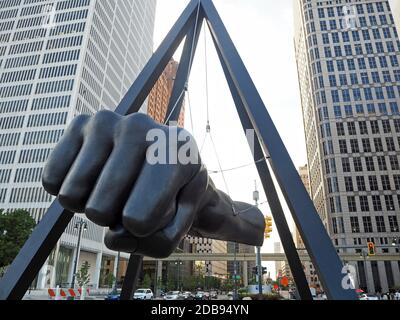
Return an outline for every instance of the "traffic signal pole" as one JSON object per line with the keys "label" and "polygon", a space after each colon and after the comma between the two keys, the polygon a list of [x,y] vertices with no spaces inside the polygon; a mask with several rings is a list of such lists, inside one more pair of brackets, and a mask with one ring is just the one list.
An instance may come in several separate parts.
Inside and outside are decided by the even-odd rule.
{"label": "traffic signal pole", "polygon": [[[258,290],[260,295],[264,294],[263,293],[263,286],[262,279],[263,275],[261,253],[261,247],[257,247],[257,259],[256,263],[257,267]],[[255,182],[255,190],[253,194],[253,198],[255,202],[255,204],[258,208],[259,194],[259,193],[257,189],[257,182]]]}

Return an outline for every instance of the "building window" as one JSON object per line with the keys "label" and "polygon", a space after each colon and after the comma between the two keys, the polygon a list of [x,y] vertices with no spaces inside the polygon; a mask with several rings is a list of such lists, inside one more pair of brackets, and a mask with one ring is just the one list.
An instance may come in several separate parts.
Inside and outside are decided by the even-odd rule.
{"label": "building window", "polygon": [[362,176],[358,176],[356,177],[357,187],[358,191],[366,191],[366,187],[365,178]]}
{"label": "building window", "polygon": [[374,171],[375,171],[375,167],[373,158],[371,157],[365,157],[366,167],[367,171],[371,172]]}
{"label": "building window", "polygon": [[353,192],[354,190],[352,177],[345,177],[345,184],[346,192]]}
{"label": "building window", "polygon": [[357,209],[356,200],[354,196],[351,196],[347,197],[347,199],[349,212],[357,212]]}
{"label": "building window", "polygon": [[358,217],[350,217],[351,226],[352,230],[352,233],[360,233],[360,229]]}
{"label": "building window", "polygon": [[384,198],[385,196],[385,200],[386,210],[389,211],[395,211],[394,199],[392,195],[385,195]]}
{"label": "building window", "polygon": [[378,181],[376,176],[369,176],[369,180],[370,188],[371,191],[377,191],[379,190]]}
{"label": "building window", "polygon": [[364,212],[368,212],[369,210],[369,206],[368,197],[366,196],[360,196],[360,203],[361,211]]}
{"label": "building window", "polygon": [[377,231],[381,233],[385,233],[386,232],[386,228],[384,220],[384,217],[382,216],[378,216],[374,217],[376,218]]}
{"label": "building window", "polygon": [[344,173],[348,173],[351,172],[350,162],[349,158],[342,158],[342,168]]}
{"label": "building window", "polygon": [[391,232],[397,232],[399,231],[399,227],[397,217],[395,216],[389,216],[389,223]]}
{"label": "building window", "polygon": [[372,224],[371,217],[363,217],[364,232],[367,233],[373,233],[373,229]]}
{"label": "building window", "polygon": [[383,190],[388,191],[389,191],[391,190],[391,186],[390,179],[388,175],[385,175],[381,176],[381,178]]}
{"label": "building window", "polygon": [[348,153],[347,144],[346,140],[339,140],[339,145],[340,153],[342,154],[346,154]]}
{"label": "building window", "polygon": [[373,207],[375,212],[379,212],[382,211],[382,204],[381,199],[379,195],[373,195],[372,197]]}
{"label": "building window", "polygon": [[357,172],[361,172],[363,171],[361,158],[357,157],[358,158],[353,158],[354,168],[355,171]]}

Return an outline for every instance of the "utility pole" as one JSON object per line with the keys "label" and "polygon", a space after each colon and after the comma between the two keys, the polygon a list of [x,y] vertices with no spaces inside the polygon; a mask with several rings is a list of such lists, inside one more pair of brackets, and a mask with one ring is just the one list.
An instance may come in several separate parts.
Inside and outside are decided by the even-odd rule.
{"label": "utility pole", "polygon": [[[262,276],[263,276],[262,271],[261,250],[261,247],[257,247],[257,262],[256,260],[257,268],[258,290],[260,295],[264,294],[263,293],[263,291]],[[255,190],[253,193],[253,199],[255,202],[256,207],[258,207],[259,196],[259,192],[257,189],[257,181],[255,181]]]}

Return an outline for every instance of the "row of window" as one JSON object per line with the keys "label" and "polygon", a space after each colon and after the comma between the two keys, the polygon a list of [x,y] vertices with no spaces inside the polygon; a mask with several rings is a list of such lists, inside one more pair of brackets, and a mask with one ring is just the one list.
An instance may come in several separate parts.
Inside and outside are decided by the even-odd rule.
{"label": "row of window", "polygon": [[23,84],[25,85],[21,85],[2,87],[0,89],[0,97],[3,98],[8,98],[20,96],[27,96],[31,94],[32,89],[33,85],[31,84]]}
{"label": "row of window", "polygon": [[11,113],[21,112],[25,112],[26,111],[28,106],[29,100],[25,99],[23,100],[19,100],[1,101],[0,104],[0,114]]}
{"label": "row of window", "polygon": [[330,90],[331,94],[332,102],[334,103],[358,101],[388,100],[389,99],[398,99],[400,96],[400,86],[395,87],[393,86],[385,86],[387,87],[363,88],[346,89],[334,90],[336,89]]}
{"label": "row of window", "polygon": [[[334,106],[333,110],[334,112],[334,117],[337,119],[350,117],[354,117],[356,115],[361,116],[370,115],[374,115],[378,113],[378,112],[382,115],[387,115],[390,113],[393,115],[399,115],[399,107],[397,102],[384,103],[382,102],[377,104],[371,103],[363,104],[347,105],[342,106],[340,105]],[[323,121],[331,119],[327,106],[318,109],[319,121]],[[395,126],[397,133],[400,123],[399,125],[399,120],[395,120]]]}
{"label": "row of window", "polygon": [[9,183],[11,175],[12,170],[10,169],[3,169],[5,170],[0,170],[0,184],[4,184]]}
{"label": "row of window", "polygon": [[70,50],[66,51],[62,51],[49,53],[44,54],[43,63],[46,64],[52,63],[56,63],[79,60],[80,52],[80,50]]}
{"label": "row of window", "polygon": [[65,125],[67,120],[68,112],[64,112],[62,113],[38,114],[29,116],[27,127],[31,128],[32,127],[45,127],[52,126]]}
{"label": "row of window", "polygon": [[[381,171],[380,169],[387,169],[382,171],[384,171],[388,170],[386,159],[382,156],[376,157],[367,156],[369,157],[355,157],[351,158],[353,165],[353,171],[350,165],[351,162],[349,158],[342,158],[342,168],[344,173],[357,172],[370,172]],[[398,161],[397,156],[389,156],[392,168],[398,168]],[[363,164],[364,161],[364,166]],[[394,169],[397,170],[399,169]]]}
{"label": "row of window", "polygon": [[16,146],[18,144],[20,136],[20,133],[8,133],[6,134],[0,134],[0,147]]}
{"label": "row of window", "polygon": [[22,150],[19,159],[18,163],[42,163],[46,162],[51,152],[51,149],[47,148],[48,149],[36,149]]}
{"label": "row of window", "polygon": [[[381,216],[376,216],[375,221],[376,231],[379,233],[385,233],[389,231],[396,234],[399,230],[398,220],[396,216],[388,216],[387,222],[385,222],[385,217]],[[374,227],[372,221],[372,217],[366,216],[364,217],[350,217],[351,228],[350,232],[355,234],[362,232],[360,226],[360,218],[364,228],[363,233],[374,233]],[[345,228],[343,218],[332,218],[333,234],[341,234],[346,232]],[[355,245],[361,245],[360,241],[355,240]]]}
{"label": "row of window", "polygon": [[346,122],[340,122],[336,123],[337,132],[339,136],[343,136],[348,135],[352,136],[355,135],[364,135],[387,134],[395,132],[400,133],[400,119],[395,119],[391,120],[387,119],[385,120],[378,120],[362,121],[352,122],[354,121]]}
{"label": "row of window", "polygon": [[35,91],[35,95],[36,94],[55,93],[72,91],[74,83],[74,82],[73,78],[69,80],[56,81],[48,82],[43,82],[38,84]]}
{"label": "row of window", "polygon": [[32,103],[32,109],[33,111],[40,110],[53,109],[57,109],[68,108],[70,105],[71,97],[70,95],[64,96],[59,96],[58,94],[58,96],[35,98]]}
{"label": "row of window", "polygon": [[31,70],[26,70],[7,72],[3,72],[0,78],[0,82],[2,83],[19,82],[24,81],[24,82],[33,80],[35,77],[36,73],[36,69],[29,69]]}
{"label": "row of window", "polygon": [[[355,27],[364,27],[384,25],[388,24],[387,15],[383,14],[378,16],[372,15],[365,17],[359,16],[361,17],[354,18],[352,22]],[[320,30],[323,31],[331,30],[332,31],[347,29],[349,27],[347,21],[344,19],[331,19],[327,20],[320,20]],[[390,23],[394,25],[394,21],[392,15],[390,15]],[[358,22],[357,19],[358,18]]]}
{"label": "row of window", "polygon": [[47,44],[46,48],[47,50],[71,47],[79,46],[81,45],[83,40],[83,36],[72,36],[74,37],[59,38],[53,39],[48,41]]}
{"label": "row of window", "polygon": [[[350,33],[347,31],[340,32],[322,33],[322,40],[323,44],[327,45],[332,43],[333,44],[348,43],[352,42],[352,43],[360,41],[360,31],[363,41],[378,40],[395,38],[391,27],[384,27],[380,28],[367,29],[361,30],[358,32],[351,33],[353,39],[350,39]],[[315,44],[314,43],[310,43],[310,46]],[[312,39],[312,37],[309,38]]]}
{"label": "row of window", "polygon": [[[317,10],[319,19],[322,19],[327,17],[332,18],[337,16],[341,17],[347,14],[356,14],[356,13],[360,15],[365,13],[365,8],[369,14],[377,12],[381,13],[385,12],[385,8],[383,2],[377,2],[375,3],[358,4],[354,6],[351,6],[326,7],[326,8],[322,7]],[[389,3],[385,2],[387,12],[390,11]],[[356,11],[353,11],[355,7]]]}
{"label": "row of window", "polygon": [[34,187],[30,188],[12,188],[9,202],[12,203],[28,203],[32,202],[37,203],[46,202],[50,202],[52,199],[51,195],[50,195],[41,187],[32,188]]}
{"label": "row of window", "polygon": [[9,151],[4,151],[0,152],[0,164],[5,165],[14,163],[16,152],[15,150],[7,150]]}
{"label": "row of window", "polygon": [[[40,131],[26,132],[23,141],[23,145],[31,145],[50,144],[54,144],[58,142],[62,136],[64,132],[64,130],[47,130],[43,131]],[[0,143],[1,141],[1,134],[0,136]]]}
{"label": "row of window", "polygon": [[77,63],[72,65],[57,66],[51,67],[47,67],[43,68],[40,70],[39,79],[52,78],[59,77],[74,76],[76,73],[77,67]]}
{"label": "row of window", "polygon": [[[396,68],[393,72],[394,78],[389,70],[383,70],[380,72],[376,71],[364,72],[360,73],[361,82],[360,82],[357,74],[353,73],[347,74],[348,73],[336,74],[330,74],[328,77],[329,83],[331,87],[344,86],[363,84],[363,85],[374,84],[388,84],[392,82],[400,82],[400,70]],[[323,80],[319,82],[321,82],[323,87]]]}
{"label": "row of window", "polygon": [[[347,212],[353,213],[357,213],[361,212],[365,213],[372,212],[381,212],[385,210],[389,212],[396,212],[395,203],[395,196],[391,195],[383,195],[384,200],[385,208],[383,208],[382,196],[378,195],[373,195],[371,196],[347,196]],[[332,213],[343,213],[342,201],[340,196],[329,197],[330,211]],[[400,196],[398,196],[398,202],[400,207]]]}
{"label": "row of window", "polygon": [[[339,152],[342,154],[347,154],[351,153],[353,154],[365,152],[363,153],[368,153],[377,152],[375,153],[384,152],[394,152],[400,150],[395,146],[394,138],[388,136],[385,140],[385,147],[381,138],[367,139],[362,139],[361,141],[362,151],[360,147],[360,143],[358,139],[351,139],[348,141],[343,139],[339,140]],[[392,168],[397,168],[392,170],[398,170],[397,166],[398,168],[396,156],[390,156],[391,158]],[[371,142],[372,141],[374,145],[374,149],[373,151]],[[329,154],[333,154],[330,151]],[[393,163],[392,161],[393,157]]]}
{"label": "row of window", "polygon": [[[344,177],[345,185],[346,192],[354,192],[357,190],[358,192],[373,191],[378,191],[379,189],[378,182],[378,178],[375,176],[369,176],[368,178],[369,186],[368,190],[366,182],[366,177],[362,176],[358,176],[354,177],[350,176],[348,177]],[[391,187],[390,177],[387,175],[380,176],[382,188],[381,190],[390,191]],[[400,190],[400,175],[398,174],[393,176],[394,184],[395,186],[395,190]],[[355,182],[357,189],[353,186]],[[337,179],[332,179],[336,181],[335,184],[337,184]],[[340,192],[338,190],[334,192]],[[339,189],[338,187],[335,189]]]}
{"label": "row of window", "polygon": [[[340,71],[370,70],[374,69],[395,68],[399,67],[399,63],[398,59],[396,55],[389,56],[381,56],[377,57],[373,56],[367,58],[347,59],[336,60],[337,68]],[[326,58],[332,58],[331,48],[325,48],[325,52]],[[341,51],[340,47],[335,47],[335,57],[341,57]],[[348,56],[354,56],[352,53]],[[388,60],[391,62],[389,66]],[[366,65],[368,61],[368,66]],[[379,61],[379,66],[377,65]]]}
{"label": "row of window", "polygon": [[26,53],[36,52],[41,51],[43,47],[44,41],[38,41],[34,42],[25,42],[18,44],[11,45],[10,49],[8,54],[11,55]]}
{"label": "row of window", "polygon": [[5,63],[5,69],[23,67],[38,65],[40,57],[40,55],[33,55],[29,56],[15,57],[7,59]]}
{"label": "row of window", "polygon": [[[389,191],[393,191],[392,186],[389,175],[381,175],[379,178],[381,185],[378,184],[378,176],[368,176],[367,178],[363,176],[351,177],[344,177],[344,188],[340,188],[339,182],[337,177],[327,178],[327,182],[328,188],[329,193],[339,193],[345,189],[346,192],[358,192]],[[394,190],[399,190],[398,188],[400,185],[400,175],[393,175],[393,179],[395,188]],[[354,183],[356,183],[357,189],[354,187]],[[368,181],[368,187],[366,182],[366,181]]]}
{"label": "row of window", "polygon": [[16,170],[16,173],[14,178],[14,182],[17,183],[31,183],[40,182],[42,176],[43,168],[21,168]]}
{"label": "row of window", "polygon": [[0,129],[8,129],[6,130],[12,129],[23,128],[24,116],[11,116],[13,117],[8,117],[0,118]]}

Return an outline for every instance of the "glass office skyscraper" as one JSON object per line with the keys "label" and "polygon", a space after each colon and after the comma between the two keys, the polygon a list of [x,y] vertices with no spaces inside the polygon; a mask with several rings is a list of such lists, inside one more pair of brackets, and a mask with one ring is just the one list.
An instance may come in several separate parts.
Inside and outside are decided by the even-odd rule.
{"label": "glass office skyscraper", "polygon": [[[103,109],[114,109],[122,98],[152,53],[156,0],[5,0],[0,3],[0,207],[6,210],[27,209],[38,222],[51,204],[52,199],[41,186],[41,175],[44,164],[50,152],[62,135],[69,122],[78,114],[92,114]],[[92,266],[92,284],[97,286],[102,254],[115,255],[103,247],[103,229],[89,223],[83,238],[83,259],[88,260]],[[77,233],[74,220],[62,238],[61,247],[64,256],[74,252]],[[60,271],[57,279],[51,272],[46,277],[39,277],[39,286],[70,281],[72,264],[68,262],[64,273]]]}
{"label": "glass office skyscraper", "polygon": [[385,291],[400,284],[399,261],[369,261],[361,257],[367,249],[367,242],[375,242],[377,253],[388,256],[399,254],[400,184],[400,74],[399,57],[400,44],[389,1],[365,0],[328,1],[308,0],[295,0],[295,46],[306,138],[311,197],[333,241],[339,252],[360,254],[360,261],[350,261],[357,269],[357,281],[360,287],[367,288],[370,292]]}

